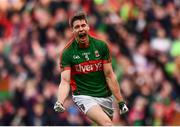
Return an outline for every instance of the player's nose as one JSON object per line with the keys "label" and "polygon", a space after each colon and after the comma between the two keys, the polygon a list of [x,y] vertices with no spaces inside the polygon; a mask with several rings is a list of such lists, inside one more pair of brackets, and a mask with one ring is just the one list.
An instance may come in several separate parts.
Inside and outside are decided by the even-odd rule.
{"label": "player's nose", "polygon": [[84,28],[80,26],[79,31],[82,31],[83,29]]}

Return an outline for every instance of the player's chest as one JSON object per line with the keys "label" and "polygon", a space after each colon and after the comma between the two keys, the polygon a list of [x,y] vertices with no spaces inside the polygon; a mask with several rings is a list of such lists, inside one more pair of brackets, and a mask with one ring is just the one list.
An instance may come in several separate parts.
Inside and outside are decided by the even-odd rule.
{"label": "player's chest", "polygon": [[93,49],[91,48],[83,50],[76,50],[72,55],[72,63],[73,65],[85,62],[87,61],[100,60],[102,59],[102,55],[100,51],[98,49],[94,48]]}

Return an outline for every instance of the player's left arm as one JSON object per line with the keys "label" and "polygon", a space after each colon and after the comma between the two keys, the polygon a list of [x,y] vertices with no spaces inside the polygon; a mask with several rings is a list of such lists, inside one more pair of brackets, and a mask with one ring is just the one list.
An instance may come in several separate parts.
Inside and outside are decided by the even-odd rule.
{"label": "player's left arm", "polygon": [[103,64],[103,66],[104,72],[106,80],[106,81],[109,87],[115,98],[117,102],[123,101],[123,98],[122,98],[119,85],[117,81],[115,73],[113,71],[111,63],[107,63]]}
{"label": "player's left arm", "polygon": [[105,42],[103,43],[102,44],[101,49],[103,56],[102,54],[103,64],[103,68],[106,80],[107,83],[110,89],[114,96],[117,101],[118,102],[123,101],[123,99],[121,95],[120,88],[116,78],[116,76],[112,68],[112,64],[111,63],[112,59],[110,53],[110,45],[107,45],[109,44]]}
{"label": "player's left arm", "polygon": [[106,80],[107,83],[109,87],[117,102],[119,106],[120,111],[120,115],[121,114],[128,112],[128,109],[123,99],[120,91],[120,87],[118,82],[116,78],[116,76],[112,68],[111,61],[110,49],[108,45],[106,44],[108,43],[104,43],[104,45],[102,45],[103,63],[103,68]]}
{"label": "player's left arm", "polygon": [[123,99],[121,94],[119,85],[117,80],[116,77],[115,73],[113,71],[111,63],[104,63],[103,66],[104,72],[106,79],[106,81],[109,87],[117,102],[119,106],[120,110],[120,114],[122,114],[128,112],[128,109]]}

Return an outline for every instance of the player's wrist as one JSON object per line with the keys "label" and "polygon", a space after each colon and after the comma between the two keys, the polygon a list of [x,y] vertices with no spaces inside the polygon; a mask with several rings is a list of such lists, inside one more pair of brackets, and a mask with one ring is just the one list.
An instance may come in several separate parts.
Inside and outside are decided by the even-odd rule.
{"label": "player's wrist", "polygon": [[63,107],[63,105],[62,101],[58,100],[57,99],[57,103],[61,104]]}
{"label": "player's wrist", "polygon": [[57,102],[61,103],[62,105],[64,101],[61,99],[63,98],[57,97]]}

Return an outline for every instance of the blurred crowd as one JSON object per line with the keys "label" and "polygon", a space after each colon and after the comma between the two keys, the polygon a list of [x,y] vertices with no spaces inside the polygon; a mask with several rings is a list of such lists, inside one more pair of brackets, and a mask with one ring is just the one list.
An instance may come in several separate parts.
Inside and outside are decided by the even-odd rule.
{"label": "blurred crowd", "polygon": [[87,13],[90,26],[90,34],[108,42],[112,53],[112,62],[113,68],[116,74],[121,87],[122,93],[130,109],[129,114],[120,117],[116,108],[114,122],[118,125],[171,125],[175,118],[180,119],[176,114],[180,112],[180,0],[1,0],[0,3],[0,125],[9,125],[13,126],[24,125],[38,126],[49,125],[55,125],[59,126],[64,125],[94,125],[91,121],[85,117],[73,103],[70,96],[65,103],[66,112],[62,113],[57,113],[53,111],[53,106],[56,99],[57,89],[60,81],[59,58],[60,53],[67,42],[72,35],[71,29],[69,27],[69,17],[79,10],[83,10]]}

